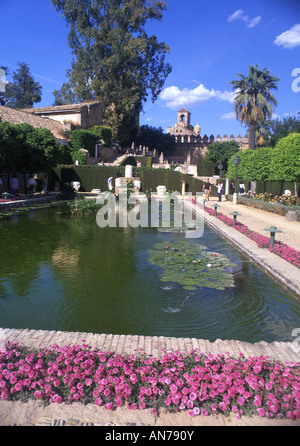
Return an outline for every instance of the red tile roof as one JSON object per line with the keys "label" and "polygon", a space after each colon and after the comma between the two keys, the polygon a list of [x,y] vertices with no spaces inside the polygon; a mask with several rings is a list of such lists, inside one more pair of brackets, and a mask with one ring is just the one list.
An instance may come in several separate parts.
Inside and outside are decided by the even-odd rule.
{"label": "red tile roof", "polygon": [[31,125],[36,128],[44,128],[49,129],[56,138],[62,140],[68,140],[62,134],[64,129],[63,124],[59,122],[52,119],[39,117],[27,111],[0,106],[0,116],[2,119],[2,121],[6,121],[12,124],[26,123]]}

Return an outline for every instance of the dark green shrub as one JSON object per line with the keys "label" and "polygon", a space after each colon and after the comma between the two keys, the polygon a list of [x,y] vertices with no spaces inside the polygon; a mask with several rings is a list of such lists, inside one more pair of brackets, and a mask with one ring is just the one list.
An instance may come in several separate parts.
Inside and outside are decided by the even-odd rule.
{"label": "dark green shrub", "polygon": [[200,176],[207,176],[207,177],[215,175],[215,163],[206,159],[198,158],[197,161],[197,175]]}
{"label": "dark green shrub", "polygon": [[111,147],[112,139],[112,132],[110,128],[105,126],[94,126],[89,130],[92,134],[96,136],[98,140],[103,140],[106,147]]}
{"label": "dark green shrub", "polygon": [[73,150],[78,151],[81,149],[89,150],[88,151],[91,157],[95,156],[95,147],[97,139],[97,136],[89,131],[81,129],[82,130],[75,130],[71,132],[71,143]]}

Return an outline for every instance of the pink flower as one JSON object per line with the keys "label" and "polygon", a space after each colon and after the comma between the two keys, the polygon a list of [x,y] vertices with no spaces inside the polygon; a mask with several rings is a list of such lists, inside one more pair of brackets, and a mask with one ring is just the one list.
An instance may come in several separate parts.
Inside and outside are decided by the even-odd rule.
{"label": "pink flower", "polygon": [[119,407],[121,407],[123,403],[123,401],[121,397],[116,397],[115,400],[116,405]]}
{"label": "pink flower", "polygon": [[192,394],[191,392],[189,396],[190,400],[194,401],[197,397],[196,393],[192,392]]}
{"label": "pink flower", "polygon": [[112,410],[113,408],[113,406],[111,402],[109,404],[108,402],[105,406],[105,409],[108,410]]}
{"label": "pink flower", "polygon": [[265,410],[262,408],[261,408],[257,409],[257,411],[258,415],[262,417],[265,416]]}
{"label": "pink flower", "polygon": [[254,399],[254,405],[258,407],[260,407],[262,402],[262,399],[260,395],[256,395]]}
{"label": "pink flower", "polygon": [[107,388],[106,388],[103,393],[104,393],[104,394],[107,398],[110,394],[110,390]]}
{"label": "pink flower", "polygon": [[38,399],[41,398],[42,398],[42,393],[39,391],[35,391],[34,394],[34,398]]}
{"label": "pink flower", "polygon": [[266,383],[266,388],[267,390],[271,390],[273,386],[272,382],[270,381]]}
{"label": "pink flower", "polygon": [[6,400],[8,397],[8,393],[4,391],[1,391],[1,395],[0,399],[2,400]]}
{"label": "pink flower", "polygon": [[257,374],[259,374],[261,370],[261,368],[262,368],[260,364],[256,365],[253,367],[254,372]]}
{"label": "pink flower", "polygon": [[57,403],[61,403],[62,401],[62,397],[56,394],[52,397],[52,400]]}

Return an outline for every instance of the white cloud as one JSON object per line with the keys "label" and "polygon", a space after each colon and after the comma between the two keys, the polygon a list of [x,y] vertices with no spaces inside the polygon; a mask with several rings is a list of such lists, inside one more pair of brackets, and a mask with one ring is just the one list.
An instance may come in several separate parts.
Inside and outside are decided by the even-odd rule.
{"label": "white cloud", "polygon": [[293,27],[279,35],[278,35],[274,41],[275,44],[284,48],[293,48],[299,45],[300,45],[300,24],[297,24],[293,26]]}
{"label": "white cloud", "polygon": [[231,22],[235,20],[242,20],[242,19],[244,15],[244,11],[242,10],[236,10],[233,14],[228,17],[228,21]]}
{"label": "white cloud", "polygon": [[225,120],[236,120],[236,116],[235,112],[228,112],[230,113],[223,114],[220,119]]}
{"label": "white cloud", "polygon": [[223,92],[212,89],[210,90],[206,88],[203,84],[199,84],[196,88],[192,89],[186,88],[181,90],[177,86],[173,86],[165,88],[160,95],[160,99],[165,102],[167,107],[176,110],[181,107],[186,106],[186,107],[200,105],[207,102],[212,99],[216,99],[230,102],[230,103],[234,102],[235,93],[226,91]]}
{"label": "white cloud", "polygon": [[275,113],[272,113],[271,120],[277,120],[278,119],[279,121],[280,117],[280,116]]}
{"label": "white cloud", "polygon": [[228,22],[232,22],[236,20],[239,20],[244,22],[248,28],[254,28],[260,22],[262,18],[261,16],[257,16],[251,19],[245,14],[243,10],[236,10],[235,12],[228,17]]}

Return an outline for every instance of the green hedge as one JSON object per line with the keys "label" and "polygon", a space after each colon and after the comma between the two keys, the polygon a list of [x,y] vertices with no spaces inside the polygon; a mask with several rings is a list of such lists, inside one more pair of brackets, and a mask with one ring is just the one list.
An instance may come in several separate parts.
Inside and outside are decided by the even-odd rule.
{"label": "green hedge", "polygon": [[[88,192],[94,189],[99,189],[103,191],[107,190],[107,180],[110,176],[117,177],[124,176],[125,166],[75,166],[59,166],[52,169],[51,180],[49,178],[49,187],[53,188],[55,181],[59,181],[61,188],[64,183],[69,183],[73,181],[79,181],[81,184],[81,191]],[[186,192],[192,192],[194,195],[197,192],[202,192],[203,182],[191,176],[179,172],[175,172],[170,169],[154,169],[140,167],[142,168],[134,168],[133,173],[134,176],[139,176],[141,180],[141,192],[156,192],[156,187],[160,185],[165,185],[169,191],[173,191],[181,193],[183,179],[186,183]],[[217,188],[213,186],[212,191],[213,196],[217,195]]]}
{"label": "green hedge", "polygon": [[65,183],[69,183],[73,181],[77,181],[81,183],[81,187],[80,191],[85,192],[89,192],[94,189],[99,189],[103,191],[107,190],[107,181],[110,176],[113,176],[115,179],[118,175],[118,166],[70,166],[62,167],[64,166],[59,166],[52,169],[51,184],[53,188],[55,180],[60,182],[61,188]]}
{"label": "green hedge", "polygon": [[215,171],[216,167],[214,163],[213,162],[206,159],[198,158],[197,161],[197,175],[200,176],[211,176],[215,175]]}
{"label": "green hedge", "polygon": [[95,147],[97,140],[98,139],[96,135],[87,130],[79,129],[81,130],[75,130],[71,132],[71,138],[70,136],[72,148],[76,151],[78,151],[83,148],[83,149],[88,150],[90,156],[93,157],[95,156]]}
{"label": "green hedge", "polygon": [[140,161],[142,167],[151,168],[152,166],[152,157],[143,157],[127,156],[121,163],[122,166],[129,165],[135,166],[137,165],[137,161]]}
{"label": "green hedge", "polygon": [[[293,196],[294,194],[295,186],[295,182],[277,181],[258,181],[256,184],[256,193],[258,194],[267,192],[268,193],[276,195],[283,195],[285,191],[286,190],[290,190]],[[298,196],[300,195],[300,182],[296,182],[296,188]]]}
{"label": "green hedge", "polygon": [[112,139],[112,132],[110,128],[109,127],[101,126],[94,126],[89,130],[92,134],[96,136],[98,140],[103,140],[106,147],[111,147]]}

